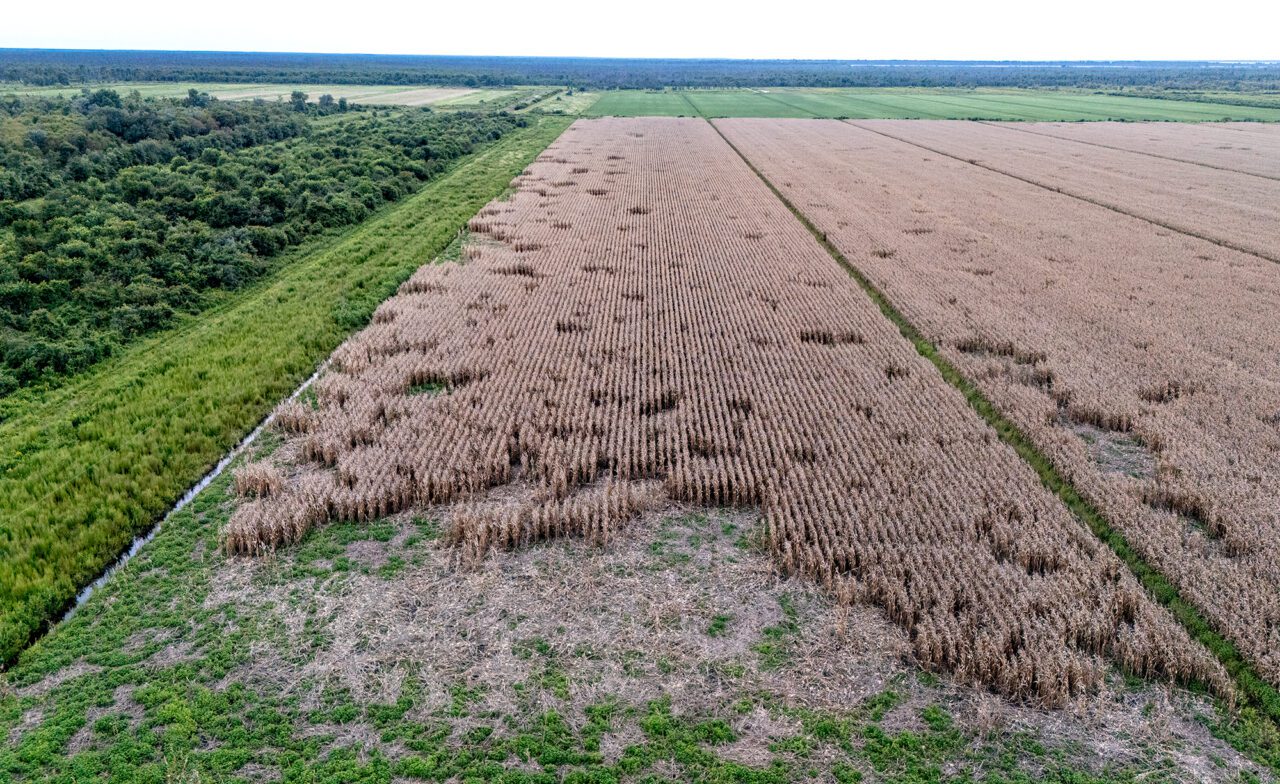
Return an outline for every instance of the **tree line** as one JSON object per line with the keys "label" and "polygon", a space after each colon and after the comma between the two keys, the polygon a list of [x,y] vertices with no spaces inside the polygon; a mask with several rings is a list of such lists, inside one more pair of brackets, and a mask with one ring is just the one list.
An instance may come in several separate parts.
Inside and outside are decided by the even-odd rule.
{"label": "tree line", "polygon": [[136,340],[256,280],[273,268],[276,256],[314,233],[357,224],[384,204],[403,198],[478,143],[499,138],[526,120],[506,113],[433,113],[429,109],[365,110],[343,106],[353,114],[339,122],[316,123],[321,115],[340,111],[337,101],[311,105],[301,93],[284,103],[223,103],[194,91],[186,100],[148,99],[101,89],[67,99],[8,97],[0,101],[0,395],[82,371]]}
{"label": "tree line", "polygon": [[389,84],[436,84],[478,87],[535,84],[552,84],[595,89],[633,88],[794,86],[799,87],[967,87],[990,86],[1111,88],[1142,85],[1191,89],[1280,89],[1280,66],[1273,64],[1197,62],[1025,62],[654,59],[252,53],[60,50],[13,50],[0,50],[0,80],[37,85],[70,85],[115,81],[170,81]]}

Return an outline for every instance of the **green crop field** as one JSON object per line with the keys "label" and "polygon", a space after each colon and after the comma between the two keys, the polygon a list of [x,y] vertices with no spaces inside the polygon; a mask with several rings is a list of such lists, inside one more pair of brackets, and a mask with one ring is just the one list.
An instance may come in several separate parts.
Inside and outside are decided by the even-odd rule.
{"label": "green crop field", "polygon": [[661,92],[630,90],[604,92],[599,98],[585,113],[594,116],[686,116],[697,114],[697,109],[688,101],[685,91],[667,91]]}
{"label": "green crop field", "polygon": [[300,247],[278,272],[187,325],[143,341],[64,386],[20,401],[10,398],[8,416],[0,426],[0,533],[9,544],[0,551],[0,659],[13,658],[33,634],[151,523],[302,380],[416,268],[442,251],[472,214],[494,196],[568,124],[568,119],[541,118],[460,163],[410,196],[344,234]]}
{"label": "green crop field", "polygon": [[702,116],[711,117],[736,115],[741,116],[766,117],[814,117],[814,113],[808,110],[799,109],[794,101],[782,96],[779,90],[759,90],[757,91],[709,91],[701,92],[689,91],[684,94]]}
{"label": "green crop field", "polygon": [[[539,111],[587,116],[826,117],[905,119],[970,119],[1020,121],[1280,121],[1280,96],[1241,94],[1223,92],[1116,95],[1073,90],[888,88],[754,88],[748,89],[619,90],[563,93],[528,107]],[[556,89],[550,87],[464,88],[395,85],[261,84],[166,82],[95,85],[125,93],[136,90],[145,97],[181,97],[194,88],[223,100],[287,100],[293,89],[305,92],[313,101],[325,93],[357,103],[385,105],[428,105],[443,109],[479,109],[508,107]],[[80,87],[29,87],[0,83],[0,92],[56,96],[75,95]]]}
{"label": "green crop field", "polygon": [[822,89],[764,88],[747,90],[608,91],[586,112],[594,116],[699,115],[707,117],[832,117],[908,119],[960,119],[1054,121],[1122,120],[1133,121],[1216,121],[1231,120],[1280,121],[1280,108],[1092,93],[1080,91],[1019,90],[867,89]]}

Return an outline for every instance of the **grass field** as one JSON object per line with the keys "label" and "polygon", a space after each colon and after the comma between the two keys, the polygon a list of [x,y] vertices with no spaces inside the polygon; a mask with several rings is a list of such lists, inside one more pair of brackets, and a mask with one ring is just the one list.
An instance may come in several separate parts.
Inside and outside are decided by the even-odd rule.
{"label": "grass field", "polygon": [[[527,87],[491,89],[402,85],[296,84],[211,83],[179,82],[145,83],[146,82],[93,85],[94,89],[107,88],[126,94],[135,90],[145,97],[184,97],[190,89],[196,89],[223,100],[287,100],[293,90],[300,90],[308,94],[310,100],[315,101],[324,94],[362,104],[419,106],[428,105],[456,108],[492,107],[514,102],[524,95],[536,92],[540,89]],[[79,94],[81,87],[52,87],[42,88],[11,84],[0,84],[0,94],[11,92],[30,95],[66,96]]]}
{"label": "grass field", "polygon": [[586,113],[593,116],[664,116],[697,115],[708,117],[831,117],[903,119],[972,119],[1026,121],[1077,121],[1100,120],[1159,121],[1210,121],[1233,120],[1280,121],[1280,108],[1096,94],[1076,91],[898,89],[872,90],[850,89],[802,89],[776,88],[752,90],[607,91]]}
{"label": "grass field", "polygon": [[145,342],[72,383],[45,395],[7,400],[8,416],[0,426],[0,524],[7,545],[0,551],[0,659],[10,660],[37,630],[71,600],[76,591],[108,564],[299,382],[411,272],[446,246],[471,214],[497,194],[568,122],[546,117],[457,165],[416,194],[343,236],[304,246],[278,273],[222,307],[177,330]]}
{"label": "grass field", "polygon": [[585,114],[595,103],[600,98],[600,93],[580,90],[569,94],[566,90],[560,93],[534,105],[532,109],[548,113],[572,115],[576,116]]}

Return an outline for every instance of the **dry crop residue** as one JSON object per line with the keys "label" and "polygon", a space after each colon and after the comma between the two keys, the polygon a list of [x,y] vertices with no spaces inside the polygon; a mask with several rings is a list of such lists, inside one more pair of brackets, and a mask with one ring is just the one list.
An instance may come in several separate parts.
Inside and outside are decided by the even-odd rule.
{"label": "dry crop residue", "polygon": [[897,307],[1006,413],[1127,538],[1256,663],[1266,678],[1280,684],[1280,505],[1280,365],[1280,333],[1273,324],[1280,307],[1280,273],[1272,263],[1184,236],[839,122],[728,120],[716,124],[796,204],[829,204],[805,214]]}
{"label": "dry crop residue", "polygon": [[810,575],[841,601],[875,604],[907,631],[923,664],[1051,704],[1100,683],[1108,656],[1135,672],[1226,683],[1219,666],[1146,596],[1112,553],[1089,535],[897,331],[709,125],[693,119],[580,120],[519,177],[511,200],[490,204],[472,221],[468,263],[425,266],[377,311],[372,325],[335,352],[331,371],[317,383],[317,410],[296,402],[282,411],[280,422],[302,433],[307,468],[282,491],[242,505],[225,532],[228,549],[249,552],[297,540],[310,526],[334,519],[373,519],[409,507],[452,503],[448,533],[464,559],[566,533],[604,541],[653,502],[651,488],[680,503],[761,507],[777,562],[786,572]]}
{"label": "dry crop residue", "polygon": [[1087,122],[1083,123],[1018,123],[1010,126],[1021,131],[1152,155],[1280,180],[1280,125],[1254,123],[1229,124],[1219,123],[1136,123]]}
{"label": "dry crop residue", "polygon": [[1082,145],[997,126],[961,121],[858,121],[857,125],[1005,172],[1197,236],[1280,261],[1280,182],[1183,162],[1156,159],[1126,151]]}

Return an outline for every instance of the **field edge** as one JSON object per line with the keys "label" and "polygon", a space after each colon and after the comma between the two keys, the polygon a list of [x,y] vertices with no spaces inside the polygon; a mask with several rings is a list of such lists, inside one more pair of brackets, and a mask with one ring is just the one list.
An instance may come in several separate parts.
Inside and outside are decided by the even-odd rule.
{"label": "field edge", "polygon": [[[18,600],[0,609],[0,672],[12,665],[22,651],[53,629],[79,593],[118,558],[134,537],[152,528],[187,490],[235,446],[347,336],[364,326],[376,306],[421,265],[437,258],[480,207],[503,192],[513,178],[573,121],[570,117],[539,116],[523,128],[477,150],[399,203],[323,243],[244,292],[244,296],[202,319],[178,326],[179,335],[159,334],[105,366],[26,404],[4,422],[5,451],[17,450],[23,461],[44,459],[30,475],[62,481],[41,495],[74,506],[64,517],[107,522],[67,529],[90,539],[90,558],[70,565],[44,562],[42,575],[53,575]],[[76,435],[82,430],[110,443],[111,465],[99,472],[78,462],[94,443]],[[289,311],[290,304],[314,318],[299,321],[295,330],[254,328],[263,316]],[[421,247],[393,249],[386,235],[370,250],[369,235],[398,228],[427,238]],[[6,527],[19,521],[41,503],[39,499],[6,512]],[[416,210],[423,214],[406,228],[395,226],[394,218],[412,215]],[[182,388],[176,377],[204,379],[210,383]],[[200,417],[222,410],[222,420],[195,426]],[[108,403],[101,402],[106,387],[126,394]],[[332,255],[347,252],[347,265],[325,265]],[[241,340],[247,353],[237,366],[235,346]],[[274,378],[254,374],[263,367],[277,372]],[[446,201],[447,211],[430,209],[434,201]],[[166,458],[180,464],[171,468],[163,464]]]}

